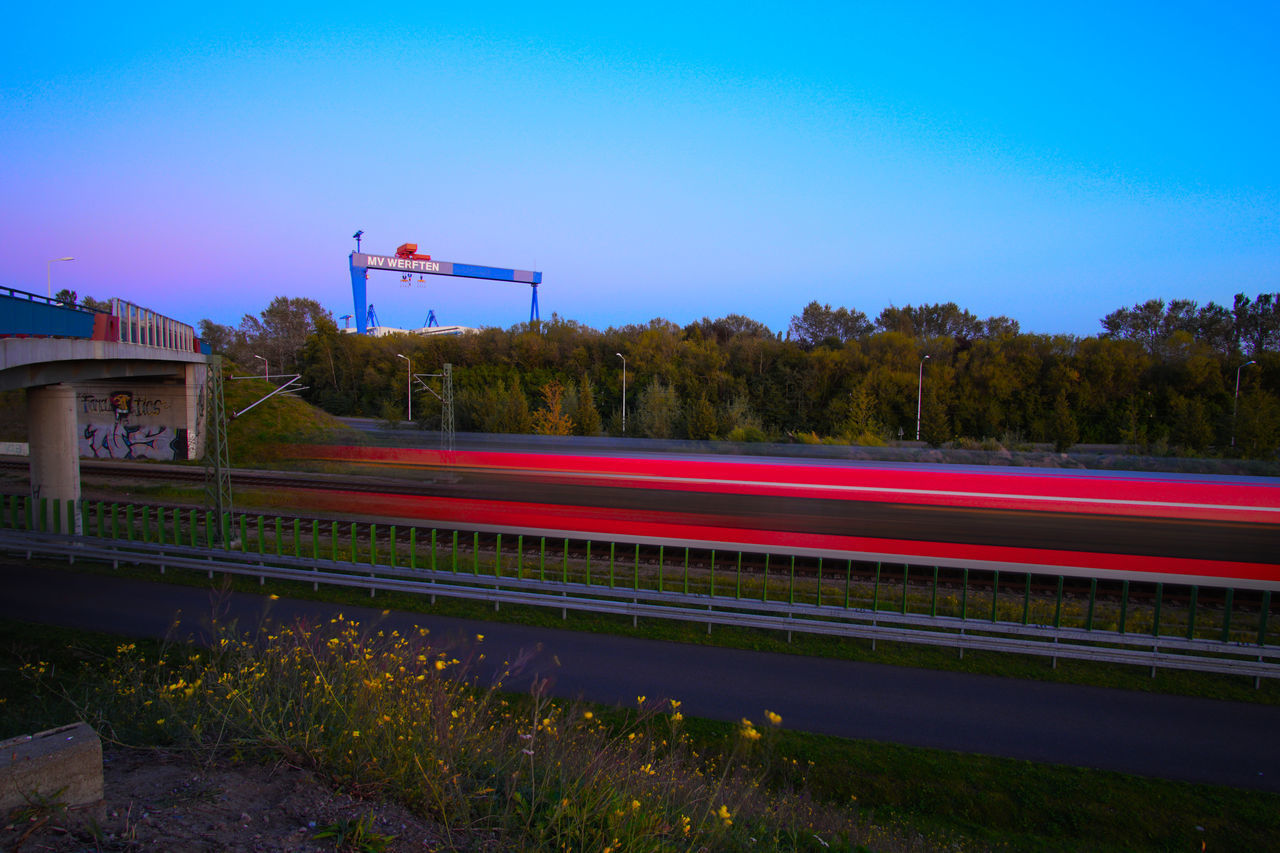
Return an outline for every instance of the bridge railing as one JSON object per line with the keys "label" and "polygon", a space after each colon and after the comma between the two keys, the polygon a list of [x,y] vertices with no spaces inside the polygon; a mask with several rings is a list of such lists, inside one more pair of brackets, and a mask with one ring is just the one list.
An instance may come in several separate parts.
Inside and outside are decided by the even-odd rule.
{"label": "bridge railing", "polygon": [[[1158,585],[1148,625],[1140,624],[1128,599],[1128,585],[1104,625],[1103,602],[1091,589],[1086,611],[1070,617],[1059,578],[1056,599],[1032,601],[1029,581],[1020,602],[1001,601],[995,583],[986,597],[966,579],[960,592],[939,587],[938,570],[912,584],[905,566],[897,588],[878,564],[870,588],[852,578],[853,564],[818,566],[817,577],[797,572],[794,560],[756,569],[744,566],[744,553],[710,551],[710,565],[700,570],[691,566],[687,548],[643,556],[638,543],[575,541],[560,537],[486,533],[434,528],[237,513],[219,518],[207,511],[138,504],[81,502],[52,506],[17,495],[0,497],[0,549],[76,559],[132,563],[284,580],[418,594],[516,604],[607,614],[729,626],[844,637],[908,643],[1047,657],[1125,664],[1167,670],[1183,669],[1280,679],[1280,644],[1276,644],[1270,591],[1244,607],[1229,588],[1220,604],[1208,604],[1210,590],[1194,589],[1179,619],[1166,607]],[[82,537],[63,534],[81,528]]]}
{"label": "bridge railing", "polygon": [[189,325],[124,300],[113,298],[111,302],[111,314],[118,319],[118,338],[119,342],[188,352],[197,351],[195,330]]}
{"label": "bridge railing", "polygon": [[91,338],[99,324],[97,320],[99,313],[95,310],[9,287],[0,287],[0,298],[4,298],[4,309],[0,318],[0,335],[10,335],[36,337],[54,337]]}

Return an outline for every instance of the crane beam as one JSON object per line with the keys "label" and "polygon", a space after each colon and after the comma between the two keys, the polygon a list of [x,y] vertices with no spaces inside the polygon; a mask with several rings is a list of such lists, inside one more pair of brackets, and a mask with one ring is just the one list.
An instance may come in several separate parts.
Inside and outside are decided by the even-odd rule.
{"label": "crane beam", "polygon": [[534,289],[534,303],[536,307],[536,288],[543,278],[541,272],[490,267],[486,266],[418,258],[367,254],[353,251],[350,255],[350,269],[358,333],[367,334],[367,324],[364,320],[367,296],[366,283],[368,270],[384,270],[404,273],[441,275],[530,284]]}

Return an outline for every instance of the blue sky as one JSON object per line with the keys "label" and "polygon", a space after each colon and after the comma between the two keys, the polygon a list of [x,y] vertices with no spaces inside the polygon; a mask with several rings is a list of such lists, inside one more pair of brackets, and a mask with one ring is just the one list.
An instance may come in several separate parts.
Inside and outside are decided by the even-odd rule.
{"label": "blue sky", "polygon": [[[277,295],[310,296],[339,316],[353,311],[347,264],[354,230],[365,230],[364,250],[388,254],[406,240],[440,260],[543,271],[541,309],[600,328],[665,317],[678,323],[739,312],[781,330],[811,299],[877,314],[884,306],[953,301],[981,316],[1005,313],[1033,332],[1095,334],[1105,313],[1153,297],[1230,303],[1233,294],[1280,291],[1280,50],[1280,5],[1272,3],[1080,3],[1040,11],[1027,4],[685,4],[601,4],[387,4],[235,6],[185,13],[170,5],[28,5],[8,14],[0,70],[0,284],[44,293],[48,259],[72,254],[76,262],[53,264],[54,283],[102,298],[119,295],[190,323],[204,317],[232,325]],[[417,326],[432,308],[443,323],[509,326],[529,317],[526,287],[439,277],[408,288],[392,273],[372,273],[368,296],[386,325]]]}

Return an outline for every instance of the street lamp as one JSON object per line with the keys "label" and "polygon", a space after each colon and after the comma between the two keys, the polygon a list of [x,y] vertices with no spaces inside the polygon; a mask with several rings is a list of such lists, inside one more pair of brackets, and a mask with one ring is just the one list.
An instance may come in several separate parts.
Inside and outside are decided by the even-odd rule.
{"label": "street lamp", "polygon": [[1241,371],[1244,367],[1256,364],[1256,361],[1252,360],[1238,366],[1233,405],[1233,411],[1231,441],[1231,447],[1235,447],[1236,419],[1238,408],[1238,401]]}
{"label": "street lamp", "polygon": [[916,442],[920,441],[921,435],[921,418],[922,396],[923,365],[924,361],[930,359],[930,355],[925,355],[920,361],[919,367],[918,388]]}
{"label": "street lamp", "polygon": [[50,300],[52,298],[51,285],[51,264],[54,262],[69,261],[73,261],[76,259],[72,257],[60,257],[62,258],[50,259],[47,263],[47,296]]}
{"label": "street lamp", "polygon": [[622,360],[622,422],[624,437],[626,433],[626,358],[619,352],[614,353]]}
{"label": "street lamp", "polygon": [[254,353],[253,357],[263,361],[264,363],[264,379],[269,382],[269,363],[267,359]]}
{"label": "street lamp", "polygon": [[412,401],[411,397],[412,369],[412,364],[411,359],[404,355],[397,353],[397,356],[406,360],[407,364],[407,382],[406,386],[407,394],[407,418],[408,422],[412,423]]}

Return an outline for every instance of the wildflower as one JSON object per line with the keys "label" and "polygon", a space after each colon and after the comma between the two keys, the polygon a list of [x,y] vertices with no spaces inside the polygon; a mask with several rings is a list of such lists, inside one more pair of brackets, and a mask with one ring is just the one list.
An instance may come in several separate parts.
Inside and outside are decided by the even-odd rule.
{"label": "wildflower", "polygon": [[162,725],[166,722],[166,718],[159,718],[161,719],[157,719],[156,724],[158,725]]}
{"label": "wildflower", "polygon": [[678,710],[671,715],[671,720],[674,722],[679,722],[683,719],[683,715]]}
{"label": "wildflower", "polygon": [[681,706],[681,702],[673,699],[669,700],[671,707],[673,711],[677,709]]}
{"label": "wildflower", "polygon": [[637,697],[637,704],[642,706],[645,702],[647,696],[641,695]]}
{"label": "wildflower", "polygon": [[717,817],[722,820],[724,826],[728,827],[732,825],[731,813],[726,804],[722,804],[717,813]]}
{"label": "wildflower", "polygon": [[269,594],[269,599],[273,601],[279,600],[279,596],[276,594],[271,594],[270,596]]}
{"label": "wildflower", "polygon": [[435,669],[438,671],[445,669],[447,665],[444,661],[438,659],[435,663]]}
{"label": "wildflower", "polygon": [[782,717],[774,712],[765,709],[765,715],[769,723],[775,726],[781,725]]}
{"label": "wildflower", "polygon": [[479,642],[483,642],[484,640],[484,634],[477,633],[476,636],[476,641]]}
{"label": "wildflower", "polygon": [[362,733],[358,730],[353,730],[351,735],[355,738],[359,738],[361,734]]}
{"label": "wildflower", "polygon": [[633,811],[637,810],[641,807],[641,803],[637,800],[633,799],[631,804],[631,808]]}
{"label": "wildflower", "polygon": [[688,835],[691,830],[691,822],[689,817],[681,815],[680,822],[681,820],[681,829],[683,834]]}
{"label": "wildflower", "polygon": [[584,719],[589,720],[593,719],[594,715],[592,711],[586,711],[584,714]]}

